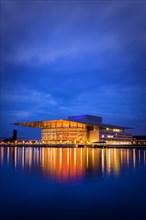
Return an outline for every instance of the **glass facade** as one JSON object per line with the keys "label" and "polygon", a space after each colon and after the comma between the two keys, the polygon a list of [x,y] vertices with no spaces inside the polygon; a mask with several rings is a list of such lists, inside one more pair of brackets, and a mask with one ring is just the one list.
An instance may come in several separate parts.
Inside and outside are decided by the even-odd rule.
{"label": "glass facade", "polygon": [[43,143],[50,144],[68,144],[87,143],[87,129],[85,124],[74,122],[62,120],[58,120],[54,121],[51,121],[48,123],[46,125],[47,128],[43,128],[41,133],[42,141]]}

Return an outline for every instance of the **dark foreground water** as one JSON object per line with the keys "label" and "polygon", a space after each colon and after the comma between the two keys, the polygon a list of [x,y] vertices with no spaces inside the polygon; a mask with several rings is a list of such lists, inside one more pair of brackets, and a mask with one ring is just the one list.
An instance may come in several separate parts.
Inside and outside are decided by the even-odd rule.
{"label": "dark foreground water", "polygon": [[136,219],[140,220],[145,219],[146,215],[146,150],[134,149],[103,149],[73,148],[60,148],[6,147],[0,147],[0,219],[17,219],[21,220],[38,219],[42,220],[45,219],[90,219]]}

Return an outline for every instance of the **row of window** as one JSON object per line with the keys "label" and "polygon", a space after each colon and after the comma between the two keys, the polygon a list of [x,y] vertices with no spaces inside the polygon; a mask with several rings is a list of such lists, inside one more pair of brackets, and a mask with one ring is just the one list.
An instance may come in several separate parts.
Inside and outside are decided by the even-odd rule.
{"label": "row of window", "polygon": [[133,136],[129,133],[121,132],[120,133],[110,132],[101,132],[100,130],[100,134],[103,135],[113,135],[122,136],[120,135],[125,136]]}
{"label": "row of window", "polygon": [[100,130],[104,131],[108,131],[111,132],[109,131],[114,132],[123,132],[123,129],[111,128],[100,128]]}
{"label": "row of window", "polygon": [[74,138],[72,137],[76,138],[81,137],[86,137],[84,134],[76,135],[69,134],[71,135],[68,134],[64,135],[57,135],[53,134],[55,135],[42,135],[42,138],[48,139],[46,138],[52,138],[56,137],[60,139],[63,138],[67,137],[70,138],[68,137]]}
{"label": "row of window", "polygon": [[44,127],[49,128],[62,128],[66,127],[67,128],[77,127],[78,128],[82,128],[86,127],[86,125],[79,123],[75,122],[61,121],[55,121],[49,122],[51,121],[47,122],[43,122],[43,127],[46,128]]}
{"label": "row of window", "polygon": [[59,132],[63,132],[61,133],[66,132],[82,132],[80,131],[86,132],[86,129],[82,128],[72,128],[68,129],[64,128],[63,129],[57,128],[55,129],[42,129],[42,133],[46,133]]}

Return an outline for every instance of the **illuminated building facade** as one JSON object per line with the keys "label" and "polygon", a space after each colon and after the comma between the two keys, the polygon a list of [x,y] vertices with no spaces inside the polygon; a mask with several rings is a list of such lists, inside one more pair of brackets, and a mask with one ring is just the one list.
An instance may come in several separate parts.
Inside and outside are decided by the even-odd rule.
{"label": "illuminated building facade", "polygon": [[131,144],[132,140],[132,135],[124,131],[129,128],[125,127],[112,125],[102,123],[102,117],[87,115],[80,115],[78,116],[69,116],[68,119],[50,120],[42,121],[30,122],[14,123],[15,125],[32,127],[41,129],[41,139],[42,143],[47,144],[89,144],[101,142],[106,142],[106,144]]}

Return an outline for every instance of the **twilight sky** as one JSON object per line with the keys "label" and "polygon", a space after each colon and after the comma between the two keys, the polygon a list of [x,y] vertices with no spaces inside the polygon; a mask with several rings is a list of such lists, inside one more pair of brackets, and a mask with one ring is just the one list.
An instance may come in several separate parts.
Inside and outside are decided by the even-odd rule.
{"label": "twilight sky", "polygon": [[10,136],[14,128],[18,130],[19,136],[30,138],[39,138],[39,131],[31,128],[16,127],[9,124],[13,122],[31,121],[47,119],[66,118],[69,115],[86,114],[90,114],[102,116],[104,123],[108,123],[133,127],[133,134],[146,134],[146,118],[145,114],[146,108],[146,72],[145,68],[146,50],[145,46],[146,32],[146,24],[145,20],[146,12],[146,0],[136,1],[129,0],[105,1],[25,1],[1,0],[1,50],[0,95],[1,101],[0,112],[0,136]]}

